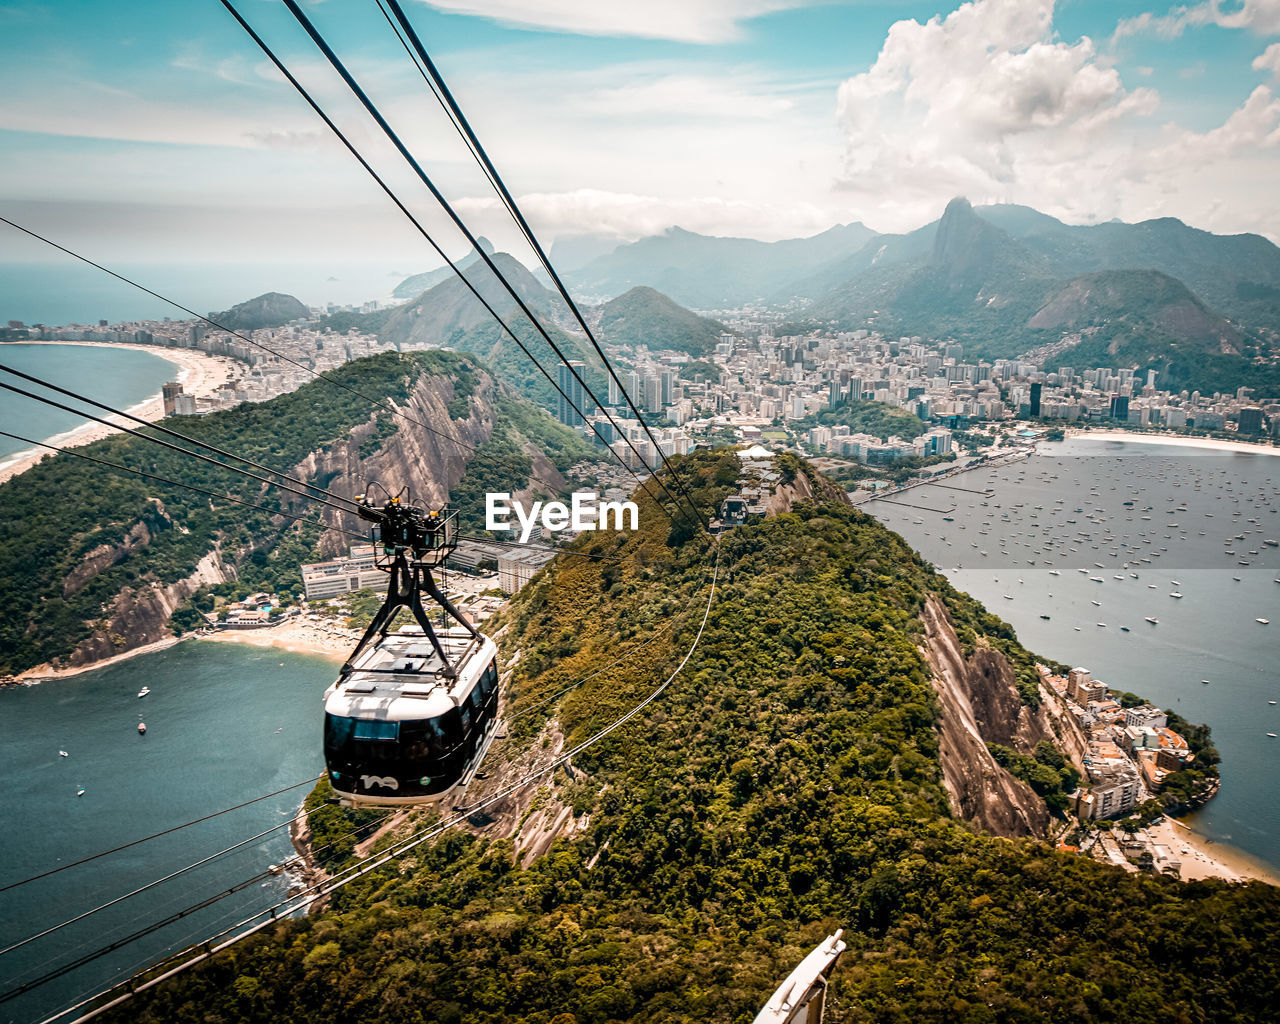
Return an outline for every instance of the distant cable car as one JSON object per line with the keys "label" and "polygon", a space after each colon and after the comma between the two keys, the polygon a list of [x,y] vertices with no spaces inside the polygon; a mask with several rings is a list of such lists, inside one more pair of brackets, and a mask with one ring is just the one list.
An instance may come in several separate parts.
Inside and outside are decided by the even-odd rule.
{"label": "distant cable car", "polygon": [[[431,573],[456,546],[457,511],[423,510],[393,499],[379,509],[361,498],[360,516],[378,524],[381,538],[375,549],[378,566],[392,574],[386,600],[325,696],[324,754],[330,783],[341,802],[360,805],[413,805],[437,802],[467,786],[476,774],[495,732],[498,705],[497,646],[475,629],[437,587]],[[434,629],[421,603],[424,592],[460,626]],[[390,633],[388,629],[400,608],[409,608],[417,623]]]}

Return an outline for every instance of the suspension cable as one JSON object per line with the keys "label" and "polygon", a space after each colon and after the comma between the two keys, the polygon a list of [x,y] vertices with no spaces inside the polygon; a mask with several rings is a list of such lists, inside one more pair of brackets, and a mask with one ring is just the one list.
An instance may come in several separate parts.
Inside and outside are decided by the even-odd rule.
{"label": "suspension cable", "polygon": [[350,510],[325,499],[317,497],[238,467],[232,466],[206,455],[186,449],[135,429],[112,423],[101,417],[73,408],[54,400],[0,381],[0,388],[47,405],[81,416],[141,438],[163,447],[263,483],[300,496],[309,501],[314,501],[332,508],[343,514],[352,514]]}
{"label": "suspension cable", "polygon": [[330,525],[321,520],[315,520],[253,503],[229,494],[222,494],[179,481],[174,480],[84,454],[77,449],[57,446],[1,430],[0,435],[31,445],[45,448],[106,467],[172,486],[179,487],[216,498],[230,501],[250,508],[310,525],[314,525],[365,541],[367,536]]}
{"label": "suspension cable", "polygon": [[313,777],[230,807],[161,831],[154,834],[75,861],[24,879],[0,887],[0,893],[110,855],[220,816],[307,785],[315,785],[320,777]]}
{"label": "suspension cable", "polygon": [[[413,48],[411,52],[397,30],[396,35],[420,73],[425,69],[423,76],[453,124],[467,143],[468,147],[531,248],[601,360],[607,373],[633,413],[683,496],[696,510],[696,506],[675,469],[663,454],[642,414],[627,391],[570,293],[553,267],[547,255],[500,175],[397,0],[386,0]],[[376,0],[380,10],[390,23],[382,0]],[[414,59],[415,51],[421,65]]]}
{"label": "suspension cable", "polygon": [[0,370],[69,397],[123,417],[141,425],[158,431],[168,436],[194,444],[219,454],[272,474],[292,483],[317,491],[326,497],[348,502],[353,506],[353,511],[360,506],[354,500],[330,491],[323,487],[289,475],[258,462],[235,454],[217,446],[172,429],[159,423],[155,423],[53,384],[40,378],[0,363]]}
{"label": "suspension cable", "polygon": [[[602,405],[573,368],[536,316],[479,245],[477,240],[388,124],[379,111],[298,6],[290,0],[284,0],[287,7],[401,154],[471,244],[493,274],[555,354],[562,360],[584,392],[603,409]],[[229,0],[220,1],[289,81],[383,188],[439,255],[467,286],[524,353],[603,442],[605,438],[560,385],[532,354],[458,266],[445,255],[442,249],[375,172],[268,46],[247,23]],[[643,466],[650,467],[626,435],[606,411],[606,417]],[[690,514],[655,474],[651,479],[685,516]],[[609,449],[628,471],[636,475],[616,451]]]}
{"label": "suspension cable", "polygon": [[[229,0],[221,0],[222,4],[303,99],[435,251],[439,257],[455,273],[465,286],[501,328],[564,399],[586,421],[585,417],[555,379],[532,354],[524,343],[481,293],[468,276],[449,258],[440,245],[325,111],[268,45],[248,23]],[[645,482],[623,462],[624,466],[635,478],[642,489],[646,489]],[[658,502],[657,507],[671,519],[671,514]],[[621,456],[609,449],[621,461]],[[661,481],[653,480],[661,487]],[[597,429],[596,434],[604,440]]]}

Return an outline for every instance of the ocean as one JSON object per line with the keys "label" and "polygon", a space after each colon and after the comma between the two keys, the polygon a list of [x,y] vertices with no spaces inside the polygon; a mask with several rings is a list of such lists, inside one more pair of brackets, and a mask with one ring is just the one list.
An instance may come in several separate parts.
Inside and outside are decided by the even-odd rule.
{"label": "ocean", "polygon": [[[160,394],[162,383],[176,379],[179,369],[175,364],[154,353],[106,346],[0,343],[0,363],[125,411]],[[57,445],[59,438],[90,421],[84,418],[9,392],[0,392],[0,430]],[[73,406],[77,403],[39,386],[2,373],[0,380]],[[0,437],[0,465],[16,453],[32,447],[8,437]]]}
{"label": "ocean", "polygon": [[1137,693],[1193,722],[1210,724],[1221,759],[1221,793],[1187,821],[1203,833],[1280,869],[1280,790],[1274,783],[1280,757],[1280,705],[1280,549],[1263,542],[1280,539],[1280,456],[1234,454],[1133,442],[1103,442],[1081,438],[1041,446],[1041,454],[1004,468],[976,470],[935,485],[915,487],[890,499],[921,508],[875,500],[862,507],[899,533],[953,582],[1014,627],[1022,644],[1043,657],[1088,668],[1113,689]]}
{"label": "ocean", "polygon": [[[335,664],[324,658],[229,644],[189,641],[68,679],[0,690],[0,765],[6,788],[4,827],[0,834],[0,888],[294,784],[291,791],[103,858],[0,893],[0,949],[291,819],[322,769],[322,692],[335,675]],[[0,954],[0,995],[251,877],[293,853],[285,826],[240,849],[12,952]],[[22,1024],[44,1018],[283,897],[288,877],[268,878],[0,1006],[0,1020]],[[140,718],[148,725],[145,737],[135,730]],[[144,683],[152,692],[136,696]]]}
{"label": "ocean", "polygon": [[[422,268],[399,269],[388,264],[260,264],[249,262],[205,264],[117,264],[107,260],[105,266],[201,314],[222,310],[271,290],[294,295],[309,306],[359,304],[372,298],[388,297],[399,281]],[[47,262],[0,262],[0,325],[10,320],[50,324],[117,322],[145,319],[188,319],[190,314],[96,269],[69,259]]]}

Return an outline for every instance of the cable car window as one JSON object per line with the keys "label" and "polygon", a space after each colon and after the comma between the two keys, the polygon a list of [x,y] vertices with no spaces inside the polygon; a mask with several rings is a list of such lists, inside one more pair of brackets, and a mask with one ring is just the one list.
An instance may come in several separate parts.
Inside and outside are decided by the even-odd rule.
{"label": "cable car window", "polygon": [[384,721],[372,719],[355,719],[354,739],[359,740],[375,740],[394,741],[399,739],[400,721]]}
{"label": "cable car window", "polygon": [[347,717],[325,714],[325,746],[332,749],[340,749],[350,742],[353,736],[355,720]]}

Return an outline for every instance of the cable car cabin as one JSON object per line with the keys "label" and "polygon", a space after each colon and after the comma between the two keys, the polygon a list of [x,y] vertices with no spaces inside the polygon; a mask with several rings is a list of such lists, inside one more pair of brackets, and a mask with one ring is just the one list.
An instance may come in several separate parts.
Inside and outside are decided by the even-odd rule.
{"label": "cable car cabin", "polygon": [[435,631],[455,675],[452,679],[422,627],[407,626],[384,636],[354,659],[325,694],[324,754],[330,783],[342,802],[357,805],[410,805],[437,802],[471,781],[493,736],[498,708],[497,647],[488,637],[455,628]]}

